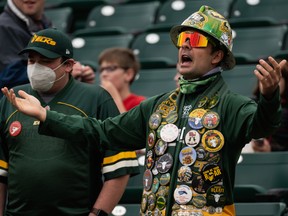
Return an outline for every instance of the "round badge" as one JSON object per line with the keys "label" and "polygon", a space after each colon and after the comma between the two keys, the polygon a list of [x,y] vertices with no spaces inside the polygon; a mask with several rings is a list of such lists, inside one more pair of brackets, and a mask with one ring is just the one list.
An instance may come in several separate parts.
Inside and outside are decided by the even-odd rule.
{"label": "round badge", "polygon": [[162,138],[160,136],[160,132],[161,130],[165,124],[161,124],[157,129],[156,134],[157,132],[157,138]]}
{"label": "round badge", "polygon": [[12,122],[9,128],[9,134],[14,137],[18,136],[21,132],[22,130],[22,126],[20,122],[19,121],[15,121],[13,122]]}
{"label": "round badge", "polygon": [[208,104],[208,108],[211,109],[217,105],[219,101],[220,97],[216,94],[209,100]]}
{"label": "round badge", "polygon": [[224,144],[224,137],[220,131],[214,130],[209,130],[205,132],[202,137],[202,142],[203,146],[207,151],[212,152],[216,152],[222,149],[222,148]]}
{"label": "round badge", "polygon": [[197,160],[203,161],[204,160],[205,160],[207,153],[207,152],[204,148],[200,146],[201,147],[196,148]]}
{"label": "round badge", "polygon": [[156,205],[159,210],[163,210],[165,208],[166,204],[166,200],[164,196],[160,196],[157,198]]}
{"label": "round badge", "polygon": [[208,129],[212,129],[216,128],[219,124],[220,119],[218,114],[217,113],[212,111],[207,111],[209,112],[205,113],[202,119],[202,123],[204,127]]}
{"label": "round badge", "polygon": [[154,130],[158,128],[161,123],[162,117],[160,113],[158,112],[156,112],[152,114],[149,119],[149,125],[150,129],[153,129]]}
{"label": "round badge", "polygon": [[148,210],[152,211],[152,209],[153,211],[156,205],[156,195],[154,193],[150,193],[147,198],[148,199],[148,203],[147,204]]}
{"label": "round badge", "polygon": [[178,118],[178,114],[177,111],[173,110],[174,111],[170,111],[166,118],[166,120],[168,123],[172,123],[172,124],[176,122]]}
{"label": "round badge", "polygon": [[208,206],[221,207],[225,206],[225,200],[226,202],[225,195],[225,191],[224,186],[220,185],[212,185],[207,191],[207,195],[206,200],[207,198],[207,204]]}
{"label": "round badge", "polygon": [[200,100],[198,104],[198,108],[202,108],[206,106],[208,102],[208,97],[206,96],[204,97]]}
{"label": "round badge", "polygon": [[219,152],[207,152],[206,159],[209,163],[217,163],[219,162],[221,158]]}
{"label": "round badge", "polygon": [[148,169],[146,169],[143,175],[143,186],[146,191],[149,191],[151,189],[152,183],[152,179],[153,177],[152,172]]}
{"label": "round badge", "polygon": [[143,194],[142,196],[141,203],[141,210],[143,214],[146,210],[147,208],[148,197],[147,199],[147,194]]}
{"label": "round badge", "polygon": [[202,119],[204,115],[207,111],[201,108],[200,108],[193,110],[189,115],[188,122],[189,126],[194,129],[199,129],[203,128]]}
{"label": "round badge", "polygon": [[187,184],[190,180],[191,182],[192,176],[192,171],[190,167],[186,166],[183,166],[179,168],[178,173],[178,181],[183,182],[187,182]]}
{"label": "round badge", "polygon": [[179,185],[174,191],[174,198],[177,203],[181,205],[183,204],[187,204],[192,198],[192,191],[189,186],[185,185]]}
{"label": "round badge", "polygon": [[173,142],[178,136],[179,131],[177,126],[173,124],[167,124],[163,126],[160,132],[160,136],[163,141],[168,142]]}
{"label": "round badge", "polygon": [[185,136],[185,141],[186,145],[193,147],[197,146],[199,144],[200,140],[200,135],[198,131],[194,130],[190,130],[190,132],[189,130]]}
{"label": "round badge", "polygon": [[204,181],[210,184],[215,184],[219,182],[222,178],[223,175],[221,170],[219,166],[220,165],[214,164],[205,164],[202,170],[202,177]]}
{"label": "round badge", "polygon": [[169,189],[169,187],[167,186],[160,186],[156,195],[159,196],[164,196],[164,197],[168,195]]}
{"label": "round badge", "polygon": [[155,132],[151,130],[148,135],[148,145],[150,149],[154,147],[155,142],[156,138],[156,133]]}
{"label": "round badge", "polygon": [[207,189],[210,185],[208,187],[207,185],[203,179],[201,175],[194,175],[192,182],[192,187],[195,192],[199,194],[205,194]]}
{"label": "round badge", "polygon": [[166,174],[162,174],[160,178],[160,185],[168,185],[170,181],[171,175],[170,177],[170,173],[164,173]]}
{"label": "round badge", "polygon": [[192,204],[199,209],[204,207],[206,204],[206,198],[202,195],[197,195],[195,196],[194,196],[192,200]]}
{"label": "round badge", "polygon": [[169,153],[167,153],[163,155],[158,159],[157,164],[157,169],[159,172],[160,173],[164,173],[168,172],[171,167],[172,167],[173,163],[173,158],[171,154]]}
{"label": "round badge", "polygon": [[159,139],[156,143],[154,148],[155,150],[155,154],[158,156],[160,156],[164,154],[168,146],[168,144],[161,139]]}
{"label": "round badge", "polygon": [[149,150],[146,154],[146,167],[149,169],[153,168],[155,162],[154,158],[154,154],[152,150]]}
{"label": "round badge", "polygon": [[185,147],[180,151],[179,155],[179,159],[182,164],[188,166],[192,165],[196,160],[197,156],[195,149],[192,147],[186,146],[188,147]]}
{"label": "round badge", "polygon": [[153,182],[152,189],[150,190],[154,193],[156,193],[159,187],[160,183],[159,179],[156,177],[154,177]]}

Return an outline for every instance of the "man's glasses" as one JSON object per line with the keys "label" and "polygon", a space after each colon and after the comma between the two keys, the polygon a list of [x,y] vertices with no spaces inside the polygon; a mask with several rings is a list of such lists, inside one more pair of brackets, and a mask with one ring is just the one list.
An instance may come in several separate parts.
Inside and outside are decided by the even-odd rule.
{"label": "man's glasses", "polygon": [[195,48],[202,47],[207,47],[208,43],[208,38],[201,34],[197,32],[181,32],[178,36],[177,47],[181,47],[187,40],[188,38],[189,40],[190,46]]}
{"label": "man's glasses", "polygon": [[123,67],[117,66],[108,66],[106,67],[102,67],[99,69],[99,73],[101,73],[105,71],[109,73],[113,72],[120,68],[126,70],[128,69]]}

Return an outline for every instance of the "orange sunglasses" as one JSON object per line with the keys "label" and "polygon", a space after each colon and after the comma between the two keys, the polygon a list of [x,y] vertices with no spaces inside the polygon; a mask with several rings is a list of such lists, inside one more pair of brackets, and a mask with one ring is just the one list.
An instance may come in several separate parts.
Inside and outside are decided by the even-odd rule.
{"label": "orange sunglasses", "polygon": [[208,43],[208,38],[201,34],[197,32],[181,32],[178,36],[177,47],[181,47],[187,40],[188,38],[191,47],[207,47]]}

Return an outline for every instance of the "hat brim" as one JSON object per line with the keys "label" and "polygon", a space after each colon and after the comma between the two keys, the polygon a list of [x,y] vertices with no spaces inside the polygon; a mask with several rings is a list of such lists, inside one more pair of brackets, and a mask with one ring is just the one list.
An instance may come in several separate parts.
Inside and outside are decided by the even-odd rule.
{"label": "hat brim", "polygon": [[[171,28],[170,33],[170,37],[174,45],[177,47],[177,38],[180,33],[184,31],[191,30],[195,30],[201,32],[205,35],[207,35],[207,34],[214,38],[213,35],[208,34],[208,33],[196,28],[189,26],[182,25],[178,25]],[[236,62],[233,54],[227,47],[227,54],[221,65],[222,69],[224,70],[228,70],[232,69],[235,66]]]}
{"label": "hat brim", "polygon": [[21,54],[19,55],[32,51],[34,51],[48,58],[53,59],[61,57],[61,55],[57,53],[50,51],[49,50],[38,47],[30,47],[28,48],[23,49],[19,54]]}

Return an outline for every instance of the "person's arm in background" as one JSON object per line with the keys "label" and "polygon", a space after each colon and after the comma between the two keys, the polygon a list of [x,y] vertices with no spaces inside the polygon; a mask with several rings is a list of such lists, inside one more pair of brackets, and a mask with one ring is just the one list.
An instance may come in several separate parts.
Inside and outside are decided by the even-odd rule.
{"label": "person's arm in background", "polygon": [[109,92],[109,93],[112,97],[115,103],[118,108],[119,112],[122,113],[127,111],[124,105],[121,97],[120,94],[116,88],[110,81],[106,80],[102,80],[101,82],[101,86],[107,91]]}
{"label": "person's arm in background", "polygon": [[[129,179],[129,175],[125,175],[120,177],[106,181],[105,181],[102,189],[93,207],[93,208],[100,209],[106,212],[107,213],[111,213],[114,208],[117,204],[121,198],[123,194]],[[90,212],[89,216],[95,216],[95,214],[91,213]]]}
{"label": "person's arm in background", "polygon": [[89,84],[93,84],[95,81],[95,72],[92,67],[84,65],[79,62],[76,62],[73,67],[72,76],[76,79],[82,82],[89,83]]}

